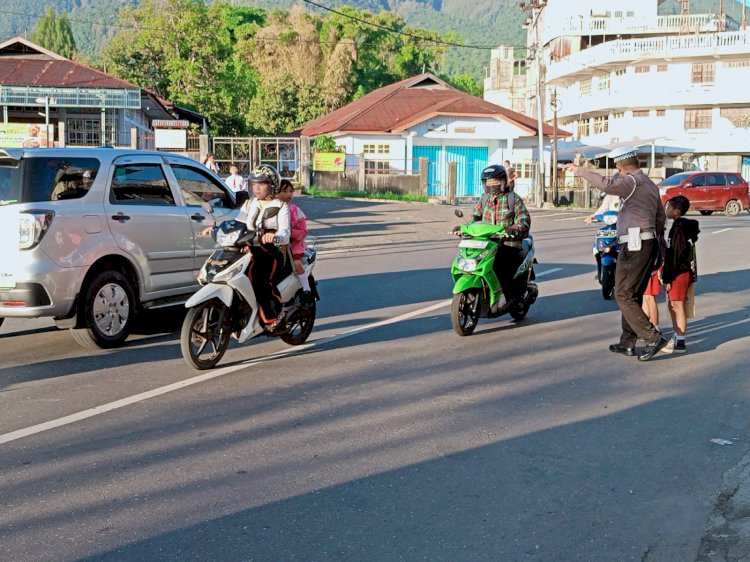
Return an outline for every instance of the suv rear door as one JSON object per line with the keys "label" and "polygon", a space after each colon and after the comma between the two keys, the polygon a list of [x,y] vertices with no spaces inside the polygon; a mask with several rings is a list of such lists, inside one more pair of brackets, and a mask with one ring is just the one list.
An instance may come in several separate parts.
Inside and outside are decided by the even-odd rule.
{"label": "suv rear door", "polygon": [[707,208],[718,210],[723,209],[730,198],[729,188],[727,182],[725,174],[716,172],[713,172],[706,175],[706,197],[705,204]]}
{"label": "suv rear door", "polygon": [[193,269],[194,256],[193,233],[185,209],[167,181],[162,157],[154,155],[118,157],[113,163],[108,192],[105,196],[105,213],[112,233],[118,246],[135,260],[143,275],[144,288],[147,293],[192,287],[196,285]]}

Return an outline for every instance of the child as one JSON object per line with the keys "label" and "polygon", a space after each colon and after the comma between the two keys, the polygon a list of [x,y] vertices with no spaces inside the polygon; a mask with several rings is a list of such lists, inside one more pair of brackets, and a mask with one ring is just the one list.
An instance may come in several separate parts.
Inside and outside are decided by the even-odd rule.
{"label": "child", "polygon": [[280,184],[280,189],[278,198],[289,206],[290,214],[291,235],[290,244],[295,273],[299,279],[303,289],[303,300],[308,303],[312,302],[312,297],[307,273],[304,268],[301,261],[304,256],[306,248],[305,239],[307,235],[307,231],[306,216],[299,207],[291,202],[294,194],[294,186],[289,180],[283,179]]}
{"label": "child", "polygon": [[235,193],[241,191],[246,191],[245,182],[244,178],[238,173],[239,171],[237,165],[231,165],[229,169],[230,174],[225,180],[225,182]]}
{"label": "child", "polygon": [[674,221],[670,229],[662,277],[663,283],[668,296],[668,306],[674,329],[674,337],[664,348],[665,353],[682,353],[686,351],[685,337],[687,320],[685,303],[690,285],[697,280],[697,270],[694,245],[698,238],[699,229],[698,221],[684,218],[690,206],[689,200],[683,196],[675,196],[667,201],[666,208],[667,218]]}

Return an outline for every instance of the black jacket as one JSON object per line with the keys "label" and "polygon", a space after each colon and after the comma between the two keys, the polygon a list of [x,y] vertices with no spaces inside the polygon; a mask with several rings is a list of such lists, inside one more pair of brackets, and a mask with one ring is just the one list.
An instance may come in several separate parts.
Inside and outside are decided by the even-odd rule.
{"label": "black jacket", "polygon": [[698,240],[699,224],[697,220],[681,218],[675,220],[670,230],[662,275],[663,284],[672,283],[679,274],[687,271],[691,271],[691,283],[697,279],[697,272],[695,260],[694,245]]}

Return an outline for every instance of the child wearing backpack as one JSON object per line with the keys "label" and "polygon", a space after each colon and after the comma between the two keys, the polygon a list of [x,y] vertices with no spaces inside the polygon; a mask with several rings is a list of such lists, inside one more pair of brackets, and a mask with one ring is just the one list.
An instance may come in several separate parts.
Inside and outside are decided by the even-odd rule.
{"label": "child wearing backpack", "polygon": [[674,332],[674,336],[664,349],[664,353],[686,353],[685,337],[687,324],[686,301],[688,297],[690,287],[697,279],[697,269],[695,247],[700,230],[698,220],[683,218],[690,206],[689,200],[685,197],[680,195],[669,199],[666,204],[666,217],[674,221],[669,233],[662,277],[662,281],[668,297],[668,308],[672,321]]}

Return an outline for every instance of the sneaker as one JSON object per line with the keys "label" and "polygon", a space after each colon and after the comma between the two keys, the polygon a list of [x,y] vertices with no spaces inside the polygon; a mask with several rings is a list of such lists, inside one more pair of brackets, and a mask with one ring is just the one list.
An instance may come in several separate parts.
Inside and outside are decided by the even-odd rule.
{"label": "sneaker", "polygon": [[661,349],[661,353],[667,354],[671,354],[674,353],[676,340],[673,338],[668,341],[668,343]]}
{"label": "sneaker", "polygon": [[661,337],[655,342],[652,342],[648,344],[643,348],[643,352],[638,356],[638,360],[643,361],[647,361],[652,358],[668,344],[668,340]]}
{"label": "sneaker", "polygon": [[686,344],[684,339],[682,340],[675,340],[674,349],[674,353],[685,353],[686,351]]}

